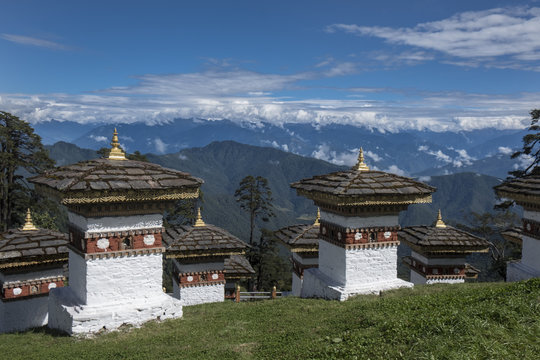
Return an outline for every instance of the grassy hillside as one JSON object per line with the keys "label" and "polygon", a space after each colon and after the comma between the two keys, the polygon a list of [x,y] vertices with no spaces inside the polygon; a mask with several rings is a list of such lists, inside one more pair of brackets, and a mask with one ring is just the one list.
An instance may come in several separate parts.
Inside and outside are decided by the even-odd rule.
{"label": "grassy hillside", "polygon": [[43,329],[21,334],[0,334],[0,352],[5,359],[221,359],[340,359],[537,359],[540,349],[540,278],[526,282],[422,286],[387,292],[380,296],[359,296],[343,303],[323,300],[291,298],[239,304],[231,302],[202,305],[184,308],[184,318],[160,323],[152,322],[140,328],[99,335],[91,339],[79,339],[54,335]]}

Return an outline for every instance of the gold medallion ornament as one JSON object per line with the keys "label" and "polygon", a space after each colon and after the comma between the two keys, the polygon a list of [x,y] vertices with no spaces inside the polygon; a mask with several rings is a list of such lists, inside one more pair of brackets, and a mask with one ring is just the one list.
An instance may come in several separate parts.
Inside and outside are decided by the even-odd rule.
{"label": "gold medallion ornament", "polygon": [[361,146],[358,157],[358,161],[356,165],[354,167],[353,165],[353,170],[362,171],[367,171],[371,170],[369,168],[364,161],[364,156],[362,147]]}
{"label": "gold medallion ornament", "polygon": [[116,129],[115,127],[111,144],[112,147],[109,154],[108,159],[113,160],[126,160],[125,154],[123,150],[121,149],[119,145],[118,134]]}
{"label": "gold medallion ornament", "polygon": [[34,231],[39,229],[35,227],[32,221],[31,212],[30,214],[30,209],[27,209],[26,220],[24,226],[23,225],[22,231]]}
{"label": "gold medallion ornament", "polygon": [[445,228],[447,227],[445,223],[444,223],[442,219],[441,211],[439,208],[437,220],[435,224],[435,227],[438,228]]}

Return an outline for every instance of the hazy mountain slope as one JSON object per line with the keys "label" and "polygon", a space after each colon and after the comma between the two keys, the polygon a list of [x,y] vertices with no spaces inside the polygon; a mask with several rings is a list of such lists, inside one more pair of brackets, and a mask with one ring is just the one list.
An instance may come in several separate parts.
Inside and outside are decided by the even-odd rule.
{"label": "hazy mountain slope", "polygon": [[[270,146],[304,156],[310,156],[338,164],[350,164],[360,146],[364,148],[370,165],[382,170],[393,169],[408,174],[424,172],[428,169],[449,166],[471,165],[472,161],[499,153],[499,147],[515,148],[520,146],[523,131],[488,129],[454,132],[412,131],[386,132],[359,126],[334,124],[325,125],[313,124],[285,124],[278,126],[269,123],[237,122],[226,120],[215,121],[200,119],[175,119],[168,122],[148,125],[144,123],[122,124],[118,125],[122,146],[131,152],[138,150],[144,153],[166,154],[176,152],[186,148],[203,147],[215,141],[225,141],[229,140],[257,146]],[[47,137],[65,134],[72,135],[77,126],[80,131],[76,139],[71,141],[82,147],[96,150],[104,146],[108,146],[112,130],[112,125],[73,125],[69,123],[52,122],[37,125],[37,132]],[[469,170],[479,172],[472,166]]]}
{"label": "hazy mountain slope", "polygon": [[457,173],[457,174],[442,176],[433,176],[423,181],[437,188],[437,191],[433,195],[433,200],[432,204],[418,204],[410,206],[407,212],[403,212],[400,220],[401,226],[418,225],[422,224],[425,225],[431,224],[435,220],[438,209],[441,209],[445,221],[452,223],[463,222],[471,211],[482,213],[483,212],[492,211],[496,201],[495,195],[493,191],[493,186],[500,184],[501,180],[490,176],[473,173]]}
{"label": "hazy mountain slope", "polygon": [[[205,183],[202,188],[204,195],[204,216],[207,222],[223,227],[245,239],[247,238],[248,218],[235,201],[233,195],[241,179],[247,175],[260,175],[267,178],[273,193],[276,216],[270,223],[260,225],[275,229],[286,225],[304,221],[309,222],[313,220],[316,210],[311,201],[298,196],[290,187],[290,183],[310,176],[337,171],[344,168],[319,160],[299,156],[272,148],[258,147],[228,141],[213,143],[205,147],[186,149],[174,154],[160,155],[147,154],[149,160],[163,166],[185,171],[203,179]],[[427,182],[438,189],[433,198],[433,205],[413,205],[401,217],[402,226],[417,224],[429,224],[434,220],[437,209],[442,208],[444,219],[451,223],[460,221],[471,211],[482,212],[491,210],[496,199],[491,187],[499,183],[498,179],[488,176],[468,173],[443,176],[432,176]],[[72,144],[58,143],[49,148],[52,157],[62,162],[74,162],[95,157],[94,151],[81,149]]]}

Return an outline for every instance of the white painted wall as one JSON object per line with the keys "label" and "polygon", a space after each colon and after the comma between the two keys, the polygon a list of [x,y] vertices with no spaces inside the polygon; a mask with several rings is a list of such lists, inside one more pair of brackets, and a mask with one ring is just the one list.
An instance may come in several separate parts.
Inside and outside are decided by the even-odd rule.
{"label": "white painted wall", "polygon": [[354,215],[356,216],[347,217],[320,210],[321,221],[322,220],[348,228],[354,228],[377,227],[384,227],[386,226],[391,227],[399,225],[398,219],[398,215],[370,216],[365,216],[365,217]]}
{"label": "white painted wall", "polygon": [[178,299],[179,299],[183,306],[188,306],[201,304],[208,303],[219,302],[223,302],[225,293],[224,294],[225,284],[218,284],[199,286],[186,287],[180,288],[177,282],[173,280],[173,296]]}
{"label": "white painted wall", "polygon": [[120,299],[140,299],[151,298],[157,293],[162,293],[162,253],[110,258],[84,260],[84,258],[74,252],[70,251],[69,284],[75,295],[85,304],[99,304],[106,303]]}
{"label": "white painted wall", "polygon": [[71,334],[85,334],[94,333],[101,330],[114,330],[125,324],[139,326],[150,320],[162,320],[182,317],[182,306],[180,301],[162,292],[155,293],[152,298],[128,299],[117,298],[105,304],[87,305],[81,304],[69,287],[53,289],[49,296],[49,327]]}
{"label": "white painted wall", "polygon": [[199,263],[187,264],[182,264],[180,259],[174,259],[173,261],[175,265],[180,273],[195,272],[200,272],[216,270],[224,270],[224,261],[216,262]]}
{"label": "white painted wall", "polygon": [[397,245],[383,247],[366,249],[346,250],[346,278],[347,286],[354,286],[372,282],[378,282],[397,279]]}
{"label": "white painted wall", "polygon": [[428,258],[414,251],[411,251],[411,256],[426,265],[464,265],[466,261],[464,257],[460,258]]}
{"label": "white painted wall", "polygon": [[426,284],[427,280],[424,276],[415,271],[411,269],[410,272],[410,279],[409,281],[416,285],[417,284]]}
{"label": "white painted wall", "polygon": [[35,327],[40,327],[47,324],[48,314],[48,296],[40,296],[22,299],[11,301],[0,301],[0,333],[18,331],[23,331]]}
{"label": "white painted wall", "polygon": [[291,292],[293,296],[300,296],[302,287],[302,280],[297,274],[293,272],[292,275],[292,290]]}
{"label": "white painted wall", "polygon": [[319,242],[319,267],[320,271],[338,283],[345,284],[346,280],[346,250],[338,246],[332,244],[324,240],[320,239]]}
{"label": "white painted wall", "polygon": [[163,226],[163,221],[162,214],[152,214],[128,216],[118,216],[96,217],[87,218],[69,211],[68,212],[68,217],[70,222],[82,230],[89,233],[100,232],[108,232],[119,231],[136,230],[150,228],[157,228]]}
{"label": "white painted wall", "polygon": [[525,280],[533,278],[540,277],[540,271],[534,269],[526,265],[521,262],[514,262],[512,261],[507,263],[507,277],[506,281],[511,282]]}
{"label": "white painted wall", "polygon": [[540,271],[540,240],[535,239],[525,235],[522,235],[522,256],[521,263],[537,271]]}
{"label": "white painted wall", "polygon": [[397,278],[397,245],[388,246],[376,248],[368,248],[352,250],[347,250],[341,247],[334,245],[323,240],[319,240],[319,270],[334,281],[344,286],[354,286],[365,283],[384,281]]}

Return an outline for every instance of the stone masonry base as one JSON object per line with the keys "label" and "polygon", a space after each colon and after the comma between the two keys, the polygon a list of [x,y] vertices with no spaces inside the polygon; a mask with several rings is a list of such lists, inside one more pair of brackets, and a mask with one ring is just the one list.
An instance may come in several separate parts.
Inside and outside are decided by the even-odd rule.
{"label": "stone masonry base", "polygon": [[139,326],[150,320],[162,320],[182,317],[182,307],[180,301],[164,293],[156,293],[153,298],[119,300],[115,302],[108,302],[96,305],[85,305],[80,302],[69,287],[54,289],[49,296],[49,328],[56,329],[69,334],[80,334],[84,335],[94,333],[101,330],[114,330],[123,325]]}

